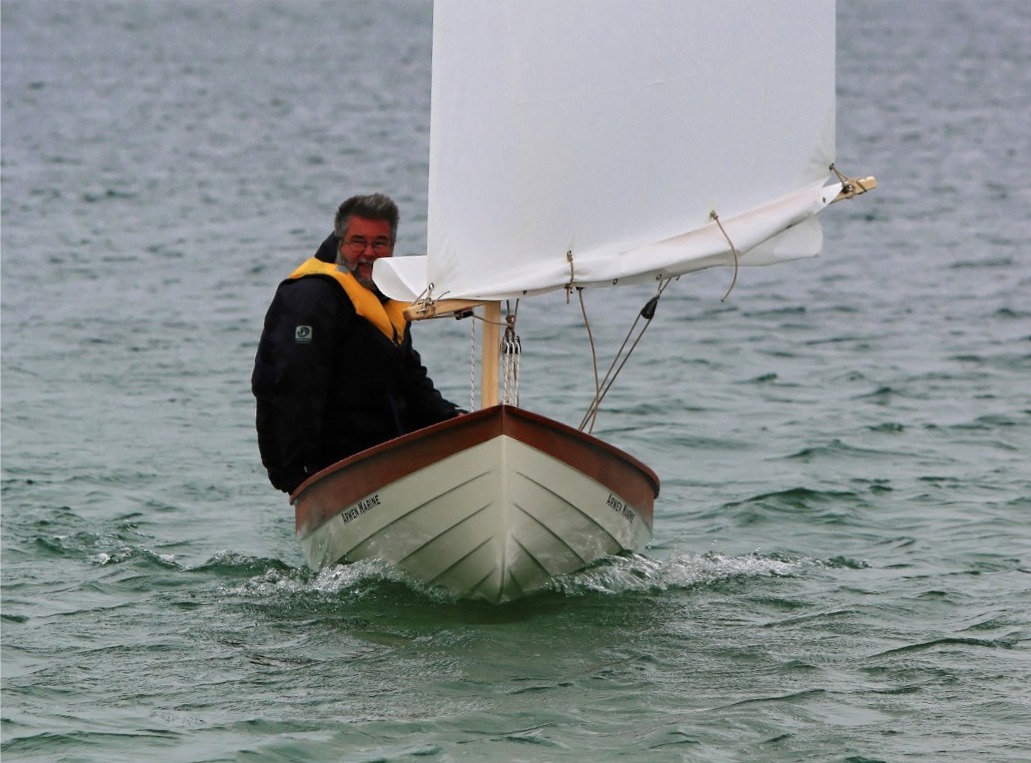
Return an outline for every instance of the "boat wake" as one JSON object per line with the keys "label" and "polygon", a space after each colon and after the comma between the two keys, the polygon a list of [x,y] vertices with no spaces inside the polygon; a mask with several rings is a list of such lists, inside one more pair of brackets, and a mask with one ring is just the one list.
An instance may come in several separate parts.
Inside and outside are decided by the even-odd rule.
{"label": "boat wake", "polygon": [[[577,598],[597,595],[656,594],[673,591],[709,587],[740,579],[794,576],[805,567],[820,563],[810,560],[794,560],[757,555],[731,556],[711,553],[702,555],[674,554],[661,560],[638,554],[609,557],[587,569],[554,579],[529,597],[556,595]],[[338,598],[354,600],[416,597],[430,602],[453,603],[461,600],[454,594],[441,588],[428,585],[381,560],[363,560],[351,564],[331,566],[316,572],[303,568],[286,568],[276,565],[245,581],[224,588],[225,594],[261,598],[289,595]]]}
{"label": "boat wake", "polygon": [[611,557],[591,568],[553,581],[552,588],[570,596],[575,596],[593,593],[615,594],[636,593],[657,593],[710,586],[734,579],[762,577],[789,576],[797,573],[807,562],[803,560],[788,560],[752,554],[745,556],[731,556],[710,553],[702,555],[674,554],[664,559],[655,559],[639,554]]}

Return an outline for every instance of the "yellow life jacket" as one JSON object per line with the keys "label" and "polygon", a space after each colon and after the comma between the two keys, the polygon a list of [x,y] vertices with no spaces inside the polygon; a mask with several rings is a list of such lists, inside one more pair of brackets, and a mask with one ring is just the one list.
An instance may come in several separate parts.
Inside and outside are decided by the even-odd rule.
{"label": "yellow life jacket", "polygon": [[337,264],[325,262],[313,257],[303,263],[289,275],[288,280],[298,279],[304,276],[317,274],[330,276],[336,280],[344,290],[354,307],[357,314],[367,320],[396,345],[401,344],[407,323],[402,312],[411,304],[392,300],[382,301],[371,291],[362,286],[351,273],[340,268]]}

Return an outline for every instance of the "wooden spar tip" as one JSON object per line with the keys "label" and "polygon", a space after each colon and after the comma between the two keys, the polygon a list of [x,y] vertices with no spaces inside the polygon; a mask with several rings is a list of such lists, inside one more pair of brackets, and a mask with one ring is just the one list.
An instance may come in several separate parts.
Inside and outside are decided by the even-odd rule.
{"label": "wooden spar tip", "polygon": [[838,195],[833,199],[831,203],[853,198],[859,195],[875,189],[878,185],[876,178],[872,176],[868,176],[863,178],[844,178],[842,181],[842,188]]}
{"label": "wooden spar tip", "polygon": [[404,317],[409,321],[423,320],[442,317],[453,316],[457,319],[464,317],[475,308],[485,304],[483,301],[469,300],[423,300],[413,303],[404,310]]}

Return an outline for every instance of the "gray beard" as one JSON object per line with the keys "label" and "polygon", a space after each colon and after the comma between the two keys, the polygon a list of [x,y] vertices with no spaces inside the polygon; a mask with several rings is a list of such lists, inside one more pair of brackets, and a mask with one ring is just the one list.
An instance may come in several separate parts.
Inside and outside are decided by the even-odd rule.
{"label": "gray beard", "polygon": [[338,269],[351,274],[361,286],[374,293],[381,302],[387,301],[388,299],[378,288],[375,284],[367,285],[360,279],[357,273],[357,268],[349,268],[346,263],[341,261],[338,256],[337,265]]}

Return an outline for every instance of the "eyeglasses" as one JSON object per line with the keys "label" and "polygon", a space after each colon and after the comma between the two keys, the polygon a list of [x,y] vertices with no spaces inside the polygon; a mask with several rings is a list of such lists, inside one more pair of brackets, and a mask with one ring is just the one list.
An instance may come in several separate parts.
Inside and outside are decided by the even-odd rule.
{"label": "eyeglasses", "polygon": [[359,237],[354,237],[344,243],[353,253],[360,254],[364,252],[366,248],[371,247],[374,254],[381,255],[389,251],[392,245],[390,241],[385,239],[378,239],[370,242],[363,238]]}

